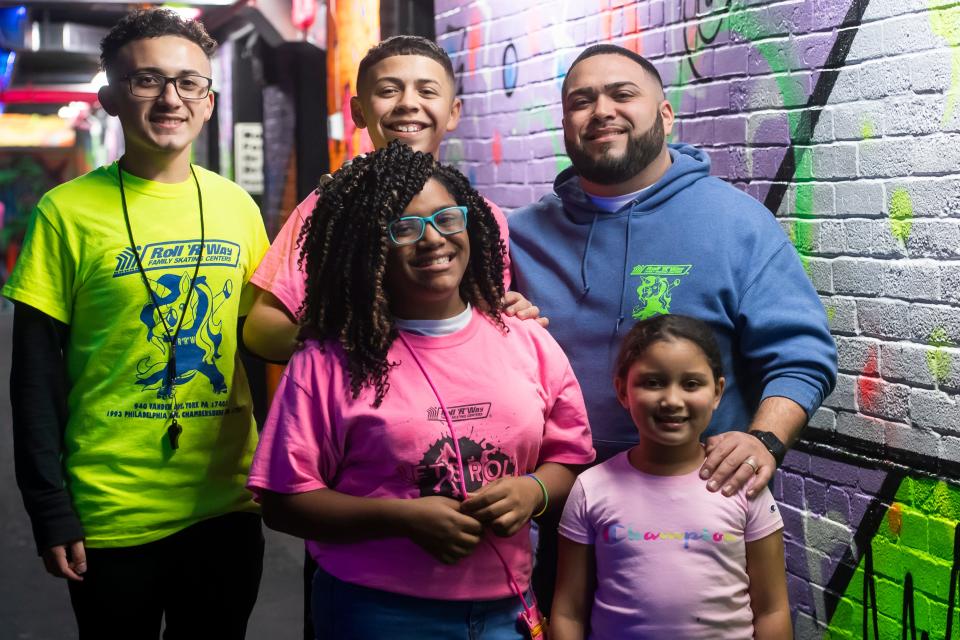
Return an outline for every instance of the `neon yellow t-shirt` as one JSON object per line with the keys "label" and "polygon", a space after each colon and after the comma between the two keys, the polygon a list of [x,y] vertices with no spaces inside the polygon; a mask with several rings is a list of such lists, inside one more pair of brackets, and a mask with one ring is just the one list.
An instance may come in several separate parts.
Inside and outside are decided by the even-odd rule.
{"label": "neon yellow t-shirt", "polygon": [[144,180],[123,172],[130,222],[144,268],[172,334],[181,312],[185,313],[176,348],[177,400],[181,405],[179,449],[172,450],[167,434],[171,403],[164,382],[170,342],[151,303],[132,252],[122,212],[116,162],[57,187],[43,197],[32,216],[18,262],[2,294],[70,325],[66,362],[69,382],[68,421],[63,443],[67,485],[90,547],[132,546],[158,540],[203,519],[235,511],[257,510],[244,486],[256,441],[250,390],[237,353],[237,317],[247,314],[253,294],[248,281],[269,245],[256,204],[240,187],[216,174],[195,166],[202,193],[205,228],[204,255],[188,308],[183,308],[199,251],[200,223],[196,186],[192,178],[175,185]]}

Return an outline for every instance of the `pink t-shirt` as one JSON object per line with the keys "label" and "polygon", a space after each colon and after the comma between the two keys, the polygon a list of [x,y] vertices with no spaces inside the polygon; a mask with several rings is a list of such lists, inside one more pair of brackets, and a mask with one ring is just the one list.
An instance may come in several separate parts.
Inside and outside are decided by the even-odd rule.
{"label": "pink t-shirt", "polygon": [[[296,315],[305,297],[306,276],[298,267],[300,252],[297,247],[300,232],[306,220],[313,212],[320,193],[319,189],[314,191],[297,206],[290,214],[251,278],[250,282],[276,296],[292,315]],[[508,227],[505,216],[495,204],[485,199],[499,227],[501,237],[509,250]],[[508,290],[510,283],[510,265],[508,251],[504,261],[504,288]]]}
{"label": "pink t-shirt", "polygon": [[[351,397],[343,352],[337,343],[309,342],[291,358],[278,388],[253,461],[248,488],[291,494],[327,488],[354,496],[409,499],[438,495],[460,498],[457,466],[450,433],[433,391],[403,343],[396,339],[388,353],[388,361],[400,363],[389,371],[389,390],[379,408],[372,408],[374,390],[365,387],[357,399]],[[546,461],[582,465],[595,459],[583,398],[569,362],[553,338],[537,323],[503,317],[509,331],[505,334],[476,310],[466,328],[446,336],[432,337],[403,333],[432,378],[454,422],[470,492],[498,478],[526,474]],[[503,568],[490,546],[482,542],[469,557],[451,566],[440,563],[408,538],[390,538],[345,544],[307,543],[312,555],[324,570],[340,579],[363,586],[403,594],[444,600],[489,600],[513,595]],[[532,562],[528,529],[527,525],[509,539],[485,534],[497,545],[523,589],[527,589]]]}
{"label": "pink t-shirt", "polygon": [[745,543],[765,537],[784,527],[777,506],[766,487],[754,500],[747,500],[744,489],[731,498],[707,491],[697,471],[679,476],[654,476],[634,469],[624,452],[580,475],[568,498],[559,527],[560,534],[577,543],[593,545],[596,559],[597,583],[590,620],[591,638],[667,638],[679,640],[753,639],[753,628],[748,585]]}

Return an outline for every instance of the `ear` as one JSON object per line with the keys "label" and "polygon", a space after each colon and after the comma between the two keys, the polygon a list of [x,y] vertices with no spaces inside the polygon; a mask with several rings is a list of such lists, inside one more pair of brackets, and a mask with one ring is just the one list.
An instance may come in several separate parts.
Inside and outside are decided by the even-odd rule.
{"label": "ear", "polygon": [[208,122],[212,116],[215,105],[215,93],[211,90],[208,95],[206,100],[204,118],[204,122]]}
{"label": "ear", "polygon": [[363,114],[360,99],[357,95],[350,98],[350,107],[352,120],[357,128],[362,129],[367,127]]}
{"label": "ear", "polygon": [[658,109],[663,121],[664,131],[665,136],[669,137],[672,131],[675,121],[675,113],[669,100],[664,99],[660,104]]}
{"label": "ear", "polygon": [[624,409],[630,410],[629,404],[627,398],[627,379],[622,377],[618,376],[614,378],[614,384],[618,401]]}
{"label": "ear", "polygon": [[725,378],[720,376],[716,383],[716,392],[715,399],[713,405],[713,409],[716,410],[720,403],[723,393],[725,389]]}
{"label": "ear", "polygon": [[117,116],[118,114],[117,104],[114,86],[108,84],[101,87],[98,91],[98,100],[105,111],[112,116]]}
{"label": "ear", "polygon": [[451,132],[455,130],[458,125],[460,119],[462,108],[462,100],[458,97],[454,97],[453,101],[451,105],[450,117],[447,122],[446,127],[446,132]]}

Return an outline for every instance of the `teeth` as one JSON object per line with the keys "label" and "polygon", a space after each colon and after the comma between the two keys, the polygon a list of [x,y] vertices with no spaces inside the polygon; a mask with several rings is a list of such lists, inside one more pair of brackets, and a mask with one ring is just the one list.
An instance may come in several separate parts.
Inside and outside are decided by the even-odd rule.
{"label": "teeth", "polygon": [[430,266],[437,265],[448,264],[451,260],[449,256],[442,256],[444,257],[439,257],[429,261],[422,263],[421,266]]}
{"label": "teeth", "polygon": [[406,132],[410,133],[422,131],[423,127],[422,125],[414,124],[402,124],[400,125],[394,125],[392,128],[397,131],[402,132]]}

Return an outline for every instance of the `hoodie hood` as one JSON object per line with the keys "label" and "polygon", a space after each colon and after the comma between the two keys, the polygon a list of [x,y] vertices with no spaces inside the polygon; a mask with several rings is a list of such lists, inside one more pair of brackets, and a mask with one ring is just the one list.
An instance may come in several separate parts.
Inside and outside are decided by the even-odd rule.
{"label": "hoodie hood", "polygon": [[[629,205],[631,212],[640,212],[651,211],[659,207],[677,193],[698,180],[708,177],[710,172],[710,157],[703,151],[687,144],[669,144],[668,149],[672,163],[666,173],[655,183],[644,191]],[[560,173],[554,181],[554,191],[563,202],[565,210],[572,220],[578,223],[592,223],[599,210],[582,188],[579,175],[572,165]]]}

